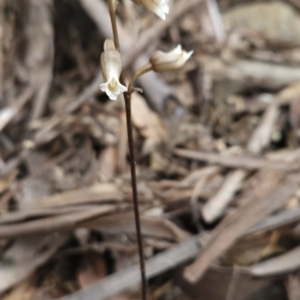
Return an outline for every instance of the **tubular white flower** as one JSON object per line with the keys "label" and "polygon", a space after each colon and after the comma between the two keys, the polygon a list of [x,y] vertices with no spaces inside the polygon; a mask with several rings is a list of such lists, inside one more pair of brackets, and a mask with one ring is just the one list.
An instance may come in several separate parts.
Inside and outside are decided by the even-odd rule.
{"label": "tubular white flower", "polygon": [[126,92],[127,91],[127,87],[126,87],[120,83],[118,77],[113,74],[111,74],[111,75],[107,81],[107,82],[100,84],[100,89],[107,94],[108,97],[112,100],[117,100],[118,96],[122,93]]}
{"label": "tubular white flower", "polygon": [[169,13],[169,6],[168,4],[169,0],[133,0],[136,4],[140,4],[144,6],[146,9],[154,13],[159,17],[164,20],[166,19],[166,15],[170,14]]}
{"label": "tubular white flower", "polygon": [[107,40],[104,47],[104,51],[101,55],[101,67],[104,79],[107,81],[101,84],[100,85],[100,89],[107,94],[108,97],[112,100],[117,100],[118,96],[122,93],[127,92],[127,87],[121,84],[119,80],[120,75],[122,70],[122,62],[120,52],[112,48],[113,42],[109,40]]}
{"label": "tubular white flower", "polygon": [[171,70],[177,69],[182,67],[191,56],[193,54],[193,50],[188,52],[182,49],[181,45],[178,45],[176,48],[169,52],[156,51],[155,53],[151,55],[150,60],[151,65],[152,63],[152,68],[154,71],[159,73]]}

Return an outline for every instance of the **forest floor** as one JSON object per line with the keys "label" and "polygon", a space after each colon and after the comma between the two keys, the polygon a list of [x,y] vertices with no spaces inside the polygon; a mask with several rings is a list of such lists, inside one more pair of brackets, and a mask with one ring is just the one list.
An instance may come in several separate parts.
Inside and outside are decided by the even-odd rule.
{"label": "forest floor", "polygon": [[[149,299],[158,300],[300,300],[300,6],[299,1],[185,0],[170,1],[170,13],[164,21],[129,0],[122,0],[117,7],[123,68],[128,82],[138,68],[148,62],[149,56],[156,50],[170,51],[179,44],[188,51],[194,50],[192,57],[180,70],[161,74],[149,73],[139,79],[136,86],[144,91],[132,95],[132,119],[135,145],[139,203],[147,274]],[[61,299],[66,300],[119,300],[140,299],[140,276],[133,209],[125,109],[122,95],[117,101],[110,101],[99,87],[103,80],[100,67],[100,57],[105,39],[112,36],[107,4],[105,0],[1,0],[0,5],[0,293],[3,300]]]}

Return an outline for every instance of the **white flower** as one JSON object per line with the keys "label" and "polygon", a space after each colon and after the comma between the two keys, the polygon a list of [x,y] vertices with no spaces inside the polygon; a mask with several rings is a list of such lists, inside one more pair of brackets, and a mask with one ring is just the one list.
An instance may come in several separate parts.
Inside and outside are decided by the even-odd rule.
{"label": "white flower", "polygon": [[169,14],[169,6],[168,4],[169,0],[132,0],[137,4],[142,4],[145,8],[154,13],[162,19],[165,20],[167,15]]}
{"label": "white flower", "polygon": [[150,60],[151,65],[152,63],[152,68],[155,72],[159,72],[159,73],[171,70],[177,69],[182,67],[191,56],[193,53],[193,51],[186,52],[186,51],[181,49],[183,48],[179,44],[176,48],[169,52],[156,51],[155,53],[151,55]]}
{"label": "white flower", "polygon": [[121,84],[119,80],[120,75],[122,70],[122,62],[120,52],[113,48],[113,42],[110,40],[106,40],[104,47],[104,51],[101,55],[101,67],[104,79],[107,81],[101,84],[100,85],[100,89],[107,94],[108,97],[112,100],[117,100],[118,96],[122,93],[127,91],[127,87]]}
{"label": "white flower", "polygon": [[113,72],[111,72],[109,77],[108,78],[107,82],[100,84],[100,89],[107,94],[108,97],[112,100],[117,100],[118,96],[122,93],[126,92],[127,91],[127,87],[126,87],[120,83],[118,78],[117,75],[113,74]]}

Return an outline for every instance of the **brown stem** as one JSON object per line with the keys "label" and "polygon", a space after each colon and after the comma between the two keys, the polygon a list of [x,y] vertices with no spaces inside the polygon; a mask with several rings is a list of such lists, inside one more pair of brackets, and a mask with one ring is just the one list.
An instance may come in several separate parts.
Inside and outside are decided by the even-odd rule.
{"label": "brown stem", "polygon": [[149,63],[147,64],[142,67],[136,72],[131,80],[129,85],[128,88],[128,93],[132,94],[133,90],[132,92],[133,85],[136,79],[143,75],[144,74],[152,70],[152,64]]}
{"label": "brown stem", "polygon": [[[135,219],[137,238],[139,252],[140,266],[142,285],[142,300],[146,300],[146,296],[147,286],[145,266],[141,229],[139,211],[139,206],[137,190],[137,185],[135,165],[135,158],[134,145],[132,125],[131,116],[131,95],[129,89],[128,92],[124,93],[125,104],[127,127],[128,139],[130,159],[130,164],[132,184],[132,188],[134,208]],[[120,46],[118,34],[114,4],[114,0],[108,0],[109,5],[109,9],[114,38],[115,48],[120,51]],[[120,78],[121,83],[126,86],[126,82],[124,73],[122,71]]]}
{"label": "brown stem", "polygon": [[[124,94],[125,102],[126,116],[127,126],[128,138],[130,158],[131,173],[132,185],[134,208],[136,228],[138,245],[139,250],[140,264],[141,275],[142,283],[142,300],[146,300],[146,295],[147,285],[145,267],[144,254],[142,238],[140,221],[139,210],[139,206],[137,190],[136,172],[135,167],[135,159],[134,146],[133,133],[131,119],[131,96],[128,92]],[[122,78],[121,81],[122,83]]]}

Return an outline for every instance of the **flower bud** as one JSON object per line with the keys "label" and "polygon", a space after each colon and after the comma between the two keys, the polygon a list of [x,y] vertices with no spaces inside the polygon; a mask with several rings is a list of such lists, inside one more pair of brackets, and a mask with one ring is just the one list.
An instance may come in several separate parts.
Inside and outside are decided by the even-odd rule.
{"label": "flower bud", "polygon": [[106,82],[100,84],[100,89],[107,94],[108,97],[112,100],[117,100],[118,96],[123,92],[127,91],[127,87],[121,84],[119,80],[120,75],[122,70],[122,62],[120,53],[115,48],[114,42],[111,40],[106,40],[104,44],[104,51],[101,55],[101,67],[104,79]]}
{"label": "flower bud", "polygon": [[133,0],[133,2],[139,5],[143,5],[146,9],[154,13],[159,17],[164,20],[166,19],[166,15],[169,14],[169,6],[168,4],[169,0]]}
{"label": "flower bud", "polygon": [[156,51],[155,53],[151,55],[150,60],[151,65],[152,63],[152,67],[153,71],[160,73],[163,72],[176,69],[181,68],[191,56],[193,53],[193,51],[186,52],[186,51],[181,49],[183,48],[179,44],[175,49],[169,52]]}

